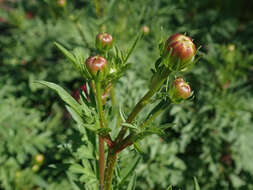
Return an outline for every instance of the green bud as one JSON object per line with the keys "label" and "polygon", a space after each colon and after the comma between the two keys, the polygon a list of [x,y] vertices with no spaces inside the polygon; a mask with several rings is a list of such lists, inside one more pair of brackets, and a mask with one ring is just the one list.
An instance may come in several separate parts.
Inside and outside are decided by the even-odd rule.
{"label": "green bud", "polygon": [[36,163],[38,164],[42,164],[44,161],[44,155],[40,154],[35,155],[35,159],[34,157]]}
{"label": "green bud", "polygon": [[40,166],[36,164],[32,166],[32,171],[34,172],[38,172],[40,168]]}

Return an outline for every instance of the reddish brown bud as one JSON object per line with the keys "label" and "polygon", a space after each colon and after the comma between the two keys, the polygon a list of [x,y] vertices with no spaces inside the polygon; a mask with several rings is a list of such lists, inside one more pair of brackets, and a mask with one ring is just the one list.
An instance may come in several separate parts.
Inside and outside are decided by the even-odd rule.
{"label": "reddish brown bud", "polygon": [[96,75],[97,71],[101,71],[105,69],[103,68],[105,68],[107,64],[107,60],[104,57],[100,56],[91,56],[93,57],[89,57],[86,61],[86,65],[88,69],[91,73],[91,74]]}
{"label": "reddish brown bud", "polygon": [[99,50],[104,51],[106,51],[112,48],[113,44],[113,38],[110,34],[106,33],[99,33],[96,38],[96,46]]}
{"label": "reddish brown bud", "polygon": [[181,78],[176,78],[178,79],[175,79],[172,85],[172,88],[170,90],[170,97],[173,102],[181,102],[179,101],[184,100],[190,97],[191,95],[191,89],[189,85]]}
{"label": "reddish brown bud", "polygon": [[[87,87],[86,84],[84,84],[79,88],[84,92],[85,97],[89,102],[90,100],[88,93]],[[81,92],[79,92],[79,89],[75,89],[72,93],[72,95],[75,99],[76,100],[79,102],[80,100],[80,96]]]}
{"label": "reddish brown bud", "polygon": [[57,3],[59,7],[65,7],[66,3],[66,0],[57,0]]}
{"label": "reddish brown bud", "polygon": [[168,39],[166,43],[166,47],[165,47],[167,52],[169,52],[172,48],[172,55],[177,57],[181,59],[182,60],[190,60],[195,57],[196,51],[196,47],[191,38],[181,34],[174,34]]}
{"label": "reddish brown bud", "polygon": [[30,12],[26,12],[26,17],[28,20],[33,18],[35,16]]}

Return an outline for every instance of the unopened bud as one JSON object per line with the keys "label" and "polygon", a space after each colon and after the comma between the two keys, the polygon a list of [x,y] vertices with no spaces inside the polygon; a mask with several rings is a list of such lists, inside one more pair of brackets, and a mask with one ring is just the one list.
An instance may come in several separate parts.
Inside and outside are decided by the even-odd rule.
{"label": "unopened bud", "polygon": [[41,164],[44,162],[44,155],[40,154],[37,154],[35,157],[35,159],[36,163]]}
{"label": "unopened bud", "polygon": [[144,25],[141,29],[144,35],[148,35],[150,31],[150,28],[148,26]]}
{"label": "unopened bud", "polygon": [[113,40],[114,40],[112,36],[110,34],[106,33],[99,33],[96,37],[96,48],[100,50],[101,51],[107,51],[112,48],[113,44]]}
{"label": "unopened bud", "polygon": [[176,79],[175,79],[173,83],[169,93],[170,95],[171,100],[175,103],[179,103],[179,102],[188,98],[191,96],[191,89],[188,83],[186,83],[182,78],[178,78]]}
{"label": "unopened bud", "polygon": [[88,69],[93,76],[97,76],[96,75],[98,71],[103,71],[107,65],[107,61],[104,57],[100,56],[91,56],[93,57],[89,57],[86,61],[85,63]]}
{"label": "unopened bud", "polygon": [[165,45],[164,53],[167,55],[169,53],[170,53],[169,57],[170,61],[170,68],[173,70],[181,70],[185,68],[194,63],[194,58],[196,54],[196,47],[191,38],[181,34],[174,34],[168,39]]}
{"label": "unopened bud", "polygon": [[57,0],[57,3],[59,7],[65,7],[66,5],[66,0]]}

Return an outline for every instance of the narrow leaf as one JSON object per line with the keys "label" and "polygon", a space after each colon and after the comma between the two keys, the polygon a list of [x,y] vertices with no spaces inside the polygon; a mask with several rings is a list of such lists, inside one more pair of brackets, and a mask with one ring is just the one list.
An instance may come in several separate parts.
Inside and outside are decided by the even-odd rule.
{"label": "narrow leaf", "polygon": [[134,125],[127,123],[122,123],[121,125],[128,128],[138,130],[138,127]]}
{"label": "narrow leaf", "polygon": [[124,112],[122,110],[121,106],[119,107],[119,111],[122,121],[125,122],[126,121]]}
{"label": "narrow leaf", "polygon": [[125,59],[124,58],[124,63],[126,63],[127,62],[129,58],[136,46],[138,42],[143,36],[143,34],[139,34],[133,44],[129,50]]}
{"label": "narrow leaf", "polygon": [[57,47],[66,57],[69,61],[75,65],[76,64],[76,60],[74,56],[71,54],[73,53],[71,53],[61,45],[58,43],[56,42],[54,43]]}
{"label": "narrow leaf", "polygon": [[132,176],[127,188],[127,190],[134,190],[136,185],[136,174],[135,172]]}
{"label": "narrow leaf", "polygon": [[138,142],[136,142],[134,143],[134,147],[140,154],[144,154],[144,152],[141,148]]}
{"label": "narrow leaf", "polygon": [[199,185],[196,177],[194,177],[194,182],[195,190],[200,190],[200,186]]}
{"label": "narrow leaf", "polygon": [[72,108],[80,115],[82,115],[82,109],[80,104],[67,92],[61,87],[58,85],[50,82],[42,81],[36,81],[36,82],[46,86],[56,91],[62,100]]}
{"label": "narrow leaf", "polygon": [[131,174],[135,169],[137,165],[141,159],[140,155],[139,157],[138,155],[131,163],[128,167],[123,169],[122,174],[121,172],[122,179],[119,184],[121,184],[126,180],[129,175],[131,175]]}

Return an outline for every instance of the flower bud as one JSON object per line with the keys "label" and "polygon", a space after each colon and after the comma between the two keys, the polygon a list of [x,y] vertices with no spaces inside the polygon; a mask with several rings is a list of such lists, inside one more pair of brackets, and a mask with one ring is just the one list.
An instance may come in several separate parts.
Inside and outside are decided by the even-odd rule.
{"label": "flower bud", "polygon": [[44,155],[40,154],[37,154],[35,157],[35,162],[39,164],[42,164],[44,161]]}
{"label": "flower bud", "polygon": [[189,85],[181,78],[176,78],[178,79],[175,79],[169,92],[170,97],[173,102],[175,103],[179,103],[179,102],[188,98],[191,96],[191,89]]}
{"label": "flower bud", "polygon": [[229,46],[228,44],[228,50],[232,52],[235,50],[235,45],[234,44],[230,44]]}
{"label": "flower bud", "polygon": [[99,33],[96,37],[96,48],[100,50],[101,51],[107,51],[112,48],[113,44],[113,38],[110,34],[106,33]]}
{"label": "flower bud", "polygon": [[194,62],[194,58],[196,53],[196,47],[191,38],[181,34],[174,34],[168,39],[165,45],[164,53],[166,54],[171,53],[170,57],[171,59],[171,67],[174,71],[174,69],[181,70],[188,66],[190,64]]}
{"label": "flower bud", "polygon": [[38,172],[40,168],[40,166],[36,164],[32,166],[32,171],[34,172]]}
{"label": "flower bud", "polygon": [[25,17],[26,15],[26,19],[28,19],[28,20],[33,18],[35,16],[30,12],[26,12]]}
{"label": "flower bud", "polygon": [[144,25],[141,29],[141,31],[142,31],[144,35],[148,35],[150,31],[150,28],[148,26]]}
{"label": "flower bud", "polygon": [[98,70],[99,71],[103,71],[107,65],[107,61],[104,57],[100,56],[93,56],[89,57],[86,61],[86,63],[85,63],[90,73],[94,76],[96,76]]}
{"label": "flower bud", "polygon": [[[86,101],[90,101],[89,95],[88,92],[86,83],[84,84],[80,87],[81,91],[83,91],[84,94],[86,99],[88,100]],[[76,101],[80,102],[80,94],[83,92],[79,92],[79,89],[75,89],[72,94],[72,95],[75,99]]]}
{"label": "flower bud", "polygon": [[66,0],[57,0],[57,5],[60,7],[65,7],[66,5]]}

